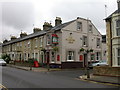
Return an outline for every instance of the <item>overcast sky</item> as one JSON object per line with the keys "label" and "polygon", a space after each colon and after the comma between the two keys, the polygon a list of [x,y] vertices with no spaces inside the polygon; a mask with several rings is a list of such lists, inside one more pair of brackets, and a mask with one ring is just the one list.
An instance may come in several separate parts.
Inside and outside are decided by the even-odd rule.
{"label": "overcast sky", "polygon": [[[32,33],[34,27],[37,27],[42,29],[43,24],[45,21],[50,22],[52,22],[53,27],[54,26],[54,22],[56,17],[61,17],[63,23],[78,18],[76,17],[89,18],[97,28],[102,34],[106,34],[106,32],[105,21],[103,20],[106,16],[105,11],[107,12],[107,16],[108,16],[117,9],[117,0],[0,0],[0,41],[2,41],[5,39],[10,39],[10,36],[14,36],[19,37],[19,34],[22,32],[20,31],[25,32],[28,34]],[[107,5],[106,11],[105,9],[105,5]]]}

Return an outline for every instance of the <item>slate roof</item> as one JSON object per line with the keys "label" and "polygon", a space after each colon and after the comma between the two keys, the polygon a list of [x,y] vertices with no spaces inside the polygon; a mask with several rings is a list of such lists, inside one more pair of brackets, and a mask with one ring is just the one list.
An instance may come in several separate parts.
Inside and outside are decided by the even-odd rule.
{"label": "slate roof", "polygon": [[73,20],[68,22],[67,22],[59,25],[52,28],[51,30],[56,30],[54,31],[59,30],[65,27],[75,21],[77,20]]}
{"label": "slate roof", "polygon": [[106,20],[111,19],[112,15],[115,14],[119,13],[120,11],[118,10],[117,10],[114,12],[105,19]]}
{"label": "slate roof", "polygon": [[[20,37],[14,40],[9,41],[5,43],[3,43],[3,46],[6,45],[14,43],[25,40],[35,37],[46,34],[47,32],[47,30],[44,30],[34,33],[28,35],[22,38]],[[76,20],[73,20],[59,25],[58,26],[54,26],[54,27],[50,29],[56,31],[59,30],[60,30],[65,27],[71,23],[75,21]],[[48,31],[49,31],[49,30],[48,29]]]}
{"label": "slate roof", "polygon": [[25,40],[35,37],[45,34],[47,33],[45,32],[47,31],[44,30],[34,33],[28,35],[22,38],[20,37],[14,40],[9,41],[5,43],[3,43],[3,46],[6,45],[13,43],[14,43]]}

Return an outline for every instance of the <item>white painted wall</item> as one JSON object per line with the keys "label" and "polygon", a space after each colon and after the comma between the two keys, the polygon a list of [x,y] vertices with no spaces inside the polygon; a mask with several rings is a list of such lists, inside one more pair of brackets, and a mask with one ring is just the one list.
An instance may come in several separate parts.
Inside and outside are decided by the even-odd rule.
{"label": "white painted wall", "polygon": [[[81,47],[82,48],[83,46],[82,45],[83,43],[81,39],[83,38],[83,34],[84,35],[88,37],[88,45],[89,45],[88,47],[84,47],[85,48],[92,49],[90,48],[94,49],[95,52],[100,51],[98,52],[102,52],[102,45],[102,43],[100,48],[98,48],[96,46],[97,41],[96,43],[97,38],[100,38],[100,42],[102,39],[102,37],[100,33],[99,32],[91,22],[92,21],[88,21],[84,19],[77,19],[77,20],[70,24],[64,28],[62,30],[62,60],[63,62],[66,61],[66,53],[68,50],[72,50],[75,51],[75,61],[79,61],[79,57],[80,53],[79,55],[78,53]],[[88,33],[87,25],[88,23],[92,25],[93,27],[93,31],[92,33]],[[78,21],[82,22],[82,31],[78,31],[77,28],[77,23]],[[70,43],[65,39],[69,38],[70,34],[71,33],[73,34],[71,35],[74,40],[75,40],[73,44]],[[90,60],[90,57],[89,58]]]}

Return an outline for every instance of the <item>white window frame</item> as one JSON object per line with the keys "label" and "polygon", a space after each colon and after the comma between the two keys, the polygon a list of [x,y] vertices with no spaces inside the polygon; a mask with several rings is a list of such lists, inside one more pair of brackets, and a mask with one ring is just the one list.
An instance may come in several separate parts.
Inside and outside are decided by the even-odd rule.
{"label": "white window frame", "polygon": [[38,47],[38,40],[39,39],[35,38],[35,47]]}
{"label": "white window frame", "polygon": [[28,41],[28,48],[30,48],[30,41]]}
{"label": "white window frame", "polygon": [[[67,51],[67,61],[74,61],[74,53],[76,52],[72,51]],[[70,56],[70,52],[72,52],[72,54]],[[70,57],[71,56],[71,60],[69,59]]]}
{"label": "white window frame", "polygon": [[[116,20],[116,36],[120,36],[120,25],[119,26],[118,21],[120,23],[120,19],[118,20]],[[119,32],[119,33],[118,34],[118,32]]]}
{"label": "white window frame", "polygon": [[100,52],[96,52],[96,59],[98,62],[101,58],[101,53]]}
{"label": "white window frame", "polygon": [[43,37],[40,37],[40,47],[43,47]]}
{"label": "white window frame", "polygon": [[89,25],[89,32],[92,32],[93,26],[91,25]]}
{"label": "white window frame", "polygon": [[77,30],[81,30],[82,32],[82,22],[77,22]]}
{"label": "white window frame", "polygon": [[100,38],[97,38],[96,43],[97,48],[100,48]]}
{"label": "white window frame", "polygon": [[[120,62],[119,60],[120,60],[120,51],[119,50],[120,50],[120,48],[117,48],[117,65],[120,66],[120,63],[119,63]],[[119,51],[119,52],[118,52]],[[118,59],[119,58],[119,59]]]}
{"label": "white window frame", "polygon": [[51,52],[51,63],[55,63],[55,52]]}
{"label": "white window frame", "polygon": [[48,36],[47,34],[47,45],[50,45],[50,39],[51,39],[49,34]]}
{"label": "white window frame", "polygon": [[87,46],[88,44],[88,40],[87,36],[83,36],[83,46]]}

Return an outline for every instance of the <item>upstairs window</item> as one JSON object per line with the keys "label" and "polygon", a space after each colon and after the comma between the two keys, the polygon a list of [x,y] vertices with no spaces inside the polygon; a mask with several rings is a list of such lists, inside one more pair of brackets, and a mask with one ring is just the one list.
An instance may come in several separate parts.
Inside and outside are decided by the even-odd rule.
{"label": "upstairs window", "polygon": [[96,41],[97,45],[97,48],[101,47],[100,46],[100,38],[97,38],[97,43]]}
{"label": "upstairs window", "polygon": [[28,48],[30,48],[30,41],[28,41]]}
{"label": "upstairs window", "polygon": [[92,25],[89,25],[89,32],[92,32]]}
{"label": "upstairs window", "polygon": [[83,36],[83,46],[87,46],[87,36]]}
{"label": "upstairs window", "polygon": [[82,30],[82,23],[81,22],[77,22],[77,30]]}
{"label": "upstairs window", "polygon": [[35,47],[38,47],[38,40],[39,39],[35,38]]}
{"label": "upstairs window", "polygon": [[50,45],[50,35],[47,35],[47,45]]}
{"label": "upstairs window", "polygon": [[40,47],[43,47],[43,37],[41,37],[40,40]]}
{"label": "upstairs window", "polygon": [[119,36],[120,36],[120,20],[117,20],[116,23],[116,35]]}

